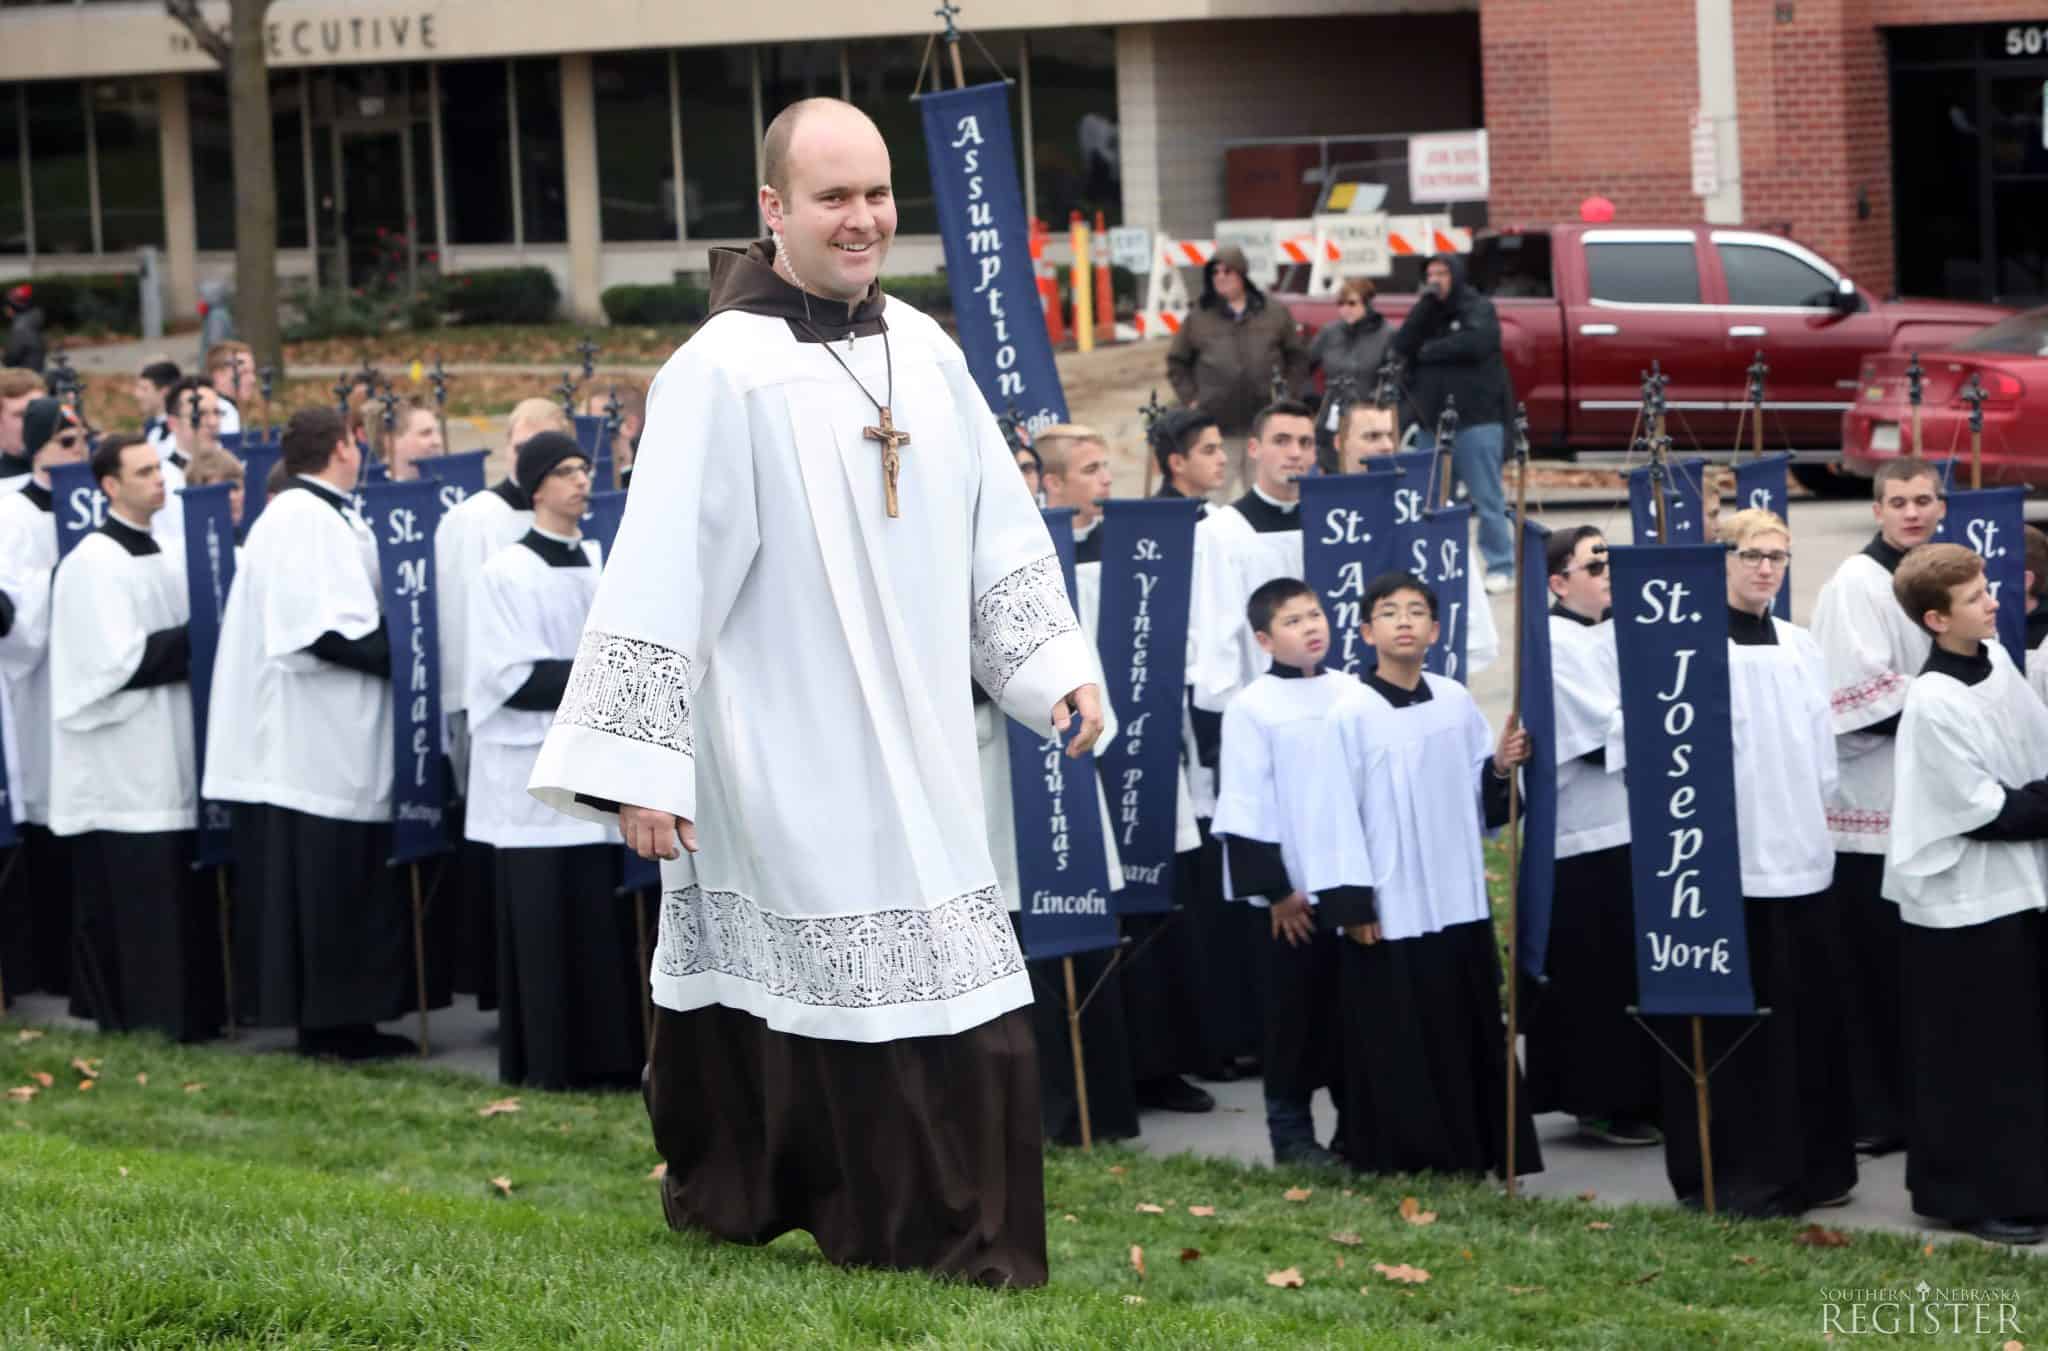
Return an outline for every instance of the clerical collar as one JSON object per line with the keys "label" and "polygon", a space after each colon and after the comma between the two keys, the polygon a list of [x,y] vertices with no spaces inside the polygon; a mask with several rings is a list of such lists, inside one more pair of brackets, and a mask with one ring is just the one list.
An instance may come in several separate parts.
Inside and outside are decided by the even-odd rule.
{"label": "clerical collar", "polygon": [[578,540],[571,540],[534,526],[519,542],[551,567],[566,568],[589,567],[588,556]]}
{"label": "clerical collar", "polygon": [[1270,672],[1280,679],[1313,679],[1322,674],[1321,669],[1311,670],[1288,665],[1275,660],[1271,663]]}
{"label": "clerical collar", "polygon": [[488,491],[502,501],[515,512],[532,510],[530,498],[520,489],[512,479],[508,478],[492,486]]}
{"label": "clerical collar", "polygon": [[883,331],[882,317],[885,300],[878,281],[857,302],[845,303],[815,296],[788,282],[773,270],[777,247],[772,240],[757,240],[745,249],[715,248],[709,251],[711,318],[728,309],[787,320],[797,341],[824,341],[877,335]]}
{"label": "clerical collar", "polygon": [[129,555],[138,557],[161,553],[160,546],[147,529],[135,526],[109,511],[97,533],[105,535],[121,546]]}
{"label": "clerical collar", "polygon": [[32,466],[29,458],[9,453],[0,453],[0,479],[13,478],[32,473]]}
{"label": "clerical collar", "polygon": [[292,476],[291,485],[305,488],[346,516],[353,510],[353,504],[351,498],[320,478],[310,475],[300,474]]}
{"label": "clerical collar", "polygon": [[31,482],[21,489],[21,495],[39,510],[46,513],[53,512],[53,495],[51,489],[45,486]]}
{"label": "clerical collar", "polygon": [[1075,563],[1098,563],[1102,561],[1103,541],[1102,518],[1098,517],[1091,525],[1074,531]]}
{"label": "clerical collar", "polygon": [[190,459],[173,447],[167,453],[164,458],[182,471],[188,467]]}
{"label": "clerical collar", "polygon": [[1395,708],[1404,708],[1412,705],[1431,701],[1433,697],[1426,675],[1418,683],[1413,690],[1405,689],[1384,679],[1376,669],[1365,676],[1366,682]]}
{"label": "clerical collar", "polygon": [[1232,504],[1257,533],[1273,533],[1300,529],[1299,503],[1279,503],[1254,487]]}
{"label": "clerical collar", "polygon": [[1887,542],[1880,531],[1876,533],[1861,552],[1880,564],[1889,573],[1895,573],[1897,567],[1908,551],[1899,549]]}
{"label": "clerical collar", "polygon": [[1777,645],[1778,639],[1773,618],[1768,610],[1760,614],[1730,606],[1728,610],[1728,624],[1730,641],[1737,645]]}
{"label": "clerical collar", "polygon": [[1936,644],[1922,669],[1922,674],[1941,674],[1949,676],[1967,686],[1974,686],[1989,677],[1993,668],[1987,645],[1980,641],[1976,655],[1968,657],[1957,655]]}
{"label": "clerical collar", "polygon": [[1589,618],[1566,606],[1560,601],[1554,601],[1550,611],[1552,617],[1565,619],[1581,626],[1591,628],[1611,618],[1612,614],[1611,606],[1597,619]]}

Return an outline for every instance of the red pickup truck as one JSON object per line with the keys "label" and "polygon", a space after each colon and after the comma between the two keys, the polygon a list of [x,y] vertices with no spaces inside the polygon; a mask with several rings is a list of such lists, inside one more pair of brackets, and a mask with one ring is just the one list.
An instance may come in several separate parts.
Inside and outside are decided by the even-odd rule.
{"label": "red pickup truck", "polygon": [[[1878,299],[1857,286],[1817,252],[1780,235],[1755,229],[1706,225],[1636,226],[1568,224],[1542,228],[1511,228],[1481,235],[1467,261],[1471,282],[1494,302],[1502,327],[1503,352],[1519,399],[1527,404],[1532,449],[1552,453],[1625,449],[1637,415],[1642,374],[1656,361],[1667,376],[1671,432],[1680,452],[1730,451],[1746,399],[1746,372],[1759,349],[1770,366],[1766,402],[1766,447],[1810,452],[1796,468],[1802,480],[1823,487],[1841,446],[1842,414],[1854,402],[1859,366],[1867,355],[1910,348],[1931,349],[2013,313],[2005,308],[1960,302]],[[1333,301],[1282,292],[1277,296],[1310,331],[1336,318]],[[1374,306],[1397,326],[1412,304],[1410,296],[1381,294]]]}

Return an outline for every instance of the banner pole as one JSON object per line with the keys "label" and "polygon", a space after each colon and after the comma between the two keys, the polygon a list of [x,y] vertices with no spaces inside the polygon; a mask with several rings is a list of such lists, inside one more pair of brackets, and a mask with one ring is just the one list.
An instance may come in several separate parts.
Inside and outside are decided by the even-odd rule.
{"label": "banner pole", "polygon": [[[1518,891],[1520,856],[1520,810],[1519,771],[1511,770],[1508,783],[1507,864],[1506,874],[1509,957],[1506,976],[1506,1103],[1505,1172],[1506,1194],[1511,1200],[1518,1195],[1516,1160],[1517,1149],[1519,932]],[[1525,550],[1518,550],[1521,554],[1514,592],[1513,613],[1514,648],[1509,726],[1519,725],[1522,712],[1524,644],[1524,602],[1527,580],[1520,572],[1529,565]],[[1519,543],[1525,528],[1527,509],[1528,446],[1526,406],[1517,404],[1514,422],[1514,452],[1517,469],[1516,529]]]}
{"label": "banner pole", "polygon": [[423,1059],[430,1055],[429,1025],[424,946],[424,911],[419,864],[414,862],[407,864],[410,883],[419,1028],[419,1055]]}
{"label": "banner pole", "polygon": [[1070,955],[1062,959],[1077,1105],[1083,1152],[1092,1152],[1092,1127],[1085,1073],[1085,1061],[1080,1007],[1077,1000],[1074,958]]}
{"label": "banner pole", "polygon": [[1912,455],[1918,459],[1923,453],[1922,409],[1924,373],[1917,352],[1912,353],[1907,371],[1909,403],[1911,407],[1911,433]]}
{"label": "banner pole", "polygon": [[1698,1134],[1702,1168],[1704,1209],[1709,1216],[1716,1213],[1714,1173],[1710,1135],[1710,1093],[1704,1047],[1703,1016],[1694,1013],[1691,1018],[1693,1057],[1693,1072],[1697,1111]]}
{"label": "banner pole", "polygon": [[1970,385],[1964,392],[1963,396],[1970,405],[1971,455],[1971,486],[1973,490],[1981,489],[1981,452],[1983,421],[1983,405],[1987,396],[1978,374],[1973,372]]}
{"label": "banner pole", "polygon": [[653,1018],[651,995],[651,957],[648,928],[644,906],[645,892],[642,888],[629,893],[633,907],[636,924],[639,965],[638,981],[643,991],[642,1008],[643,1040],[652,1052]]}
{"label": "banner pole", "polygon": [[224,993],[226,1001],[226,1035],[229,1040],[238,1040],[237,1005],[231,935],[232,931],[231,900],[227,879],[227,867],[223,865],[215,868],[219,927],[223,965]]}
{"label": "banner pole", "polygon": [[1759,348],[1750,369],[1751,381],[1751,408],[1753,413],[1752,444],[1754,458],[1760,460],[1764,453],[1764,402],[1769,368],[1764,359],[1763,352]]}
{"label": "banner pole", "polygon": [[1435,429],[1437,460],[1432,472],[1440,479],[1440,492],[1436,494],[1438,509],[1447,509],[1452,503],[1452,477],[1454,469],[1453,447],[1459,424],[1459,416],[1456,410],[1454,396],[1447,395]]}

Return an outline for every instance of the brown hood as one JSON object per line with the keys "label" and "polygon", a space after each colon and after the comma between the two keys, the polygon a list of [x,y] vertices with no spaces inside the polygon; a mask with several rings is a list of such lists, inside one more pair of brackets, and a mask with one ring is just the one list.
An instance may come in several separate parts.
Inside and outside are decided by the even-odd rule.
{"label": "brown hood", "polygon": [[858,301],[847,304],[811,295],[786,281],[773,270],[775,244],[764,238],[743,249],[715,248],[709,251],[711,317],[728,310],[782,318],[795,325],[806,325],[822,338],[835,340],[851,332],[861,337],[878,332],[885,299],[877,283]]}

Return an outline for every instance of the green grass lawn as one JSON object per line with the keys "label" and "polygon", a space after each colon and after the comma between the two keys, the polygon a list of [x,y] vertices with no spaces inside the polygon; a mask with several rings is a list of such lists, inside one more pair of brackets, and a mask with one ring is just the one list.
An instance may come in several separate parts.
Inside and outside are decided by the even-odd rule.
{"label": "green grass lawn", "polygon": [[[504,1092],[483,1080],[404,1067],[353,1070],[123,1038],[53,1032],[25,1041],[10,1023],[0,1028],[0,1086],[50,1085],[0,1102],[0,1346],[184,1345],[762,1347],[874,1346],[1115,1347],[1525,1346],[1620,1347],[1819,1345],[1824,1287],[2017,1287],[2023,1328],[2048,1311],[2028,1304],[2038,1266],[1967,1240],[1924,1250],[1909,1238],[1856,1232],[1844,1248],[1802,1246],[1797,1223],[1726,1223],[1662,1208],[1609,1211],[1583,1203],[1508,1201],[1488,1186],[1437,1180],[1315,1176],[1114,1150],[1051,1153],[1046,1188],[1054,1283],[1045,1291],[993,1293],[905,1274],[839,1272],[800,1234],[755,1251],[670,1234],[660,1218],[649,1135],[636,1098],[519,1093],[520,1111],[479,1114]],[[1390,1281],[1375,1265],[1426,1270],[1425,1283]],[[1436,1220],[1412,1225],[1398,1211],[1411,1194]],[[93,1058],[98,1076],[84,1091],[74,1057]],[[1299,1288],[1268,1283],[1291,1268]]]}

